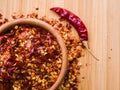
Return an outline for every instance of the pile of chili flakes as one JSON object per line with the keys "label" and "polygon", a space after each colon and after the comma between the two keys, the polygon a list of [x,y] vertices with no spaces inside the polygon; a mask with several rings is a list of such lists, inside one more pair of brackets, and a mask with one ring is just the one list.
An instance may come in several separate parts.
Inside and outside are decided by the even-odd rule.
{"label": "pile of chili flakes", "polygon": [[[82,49],[81,45],[82,45],[81,41],[74,35],[73,35],[72,31],[72,27],[67,21],[65,24],[64,20],[58,19],[49,19],[44,16],[39,18],[37,13],[30,13],[32,14],[22,15],[24,14],[16,15],[17,14],[13,15],[12,16],[13,19],[24,18],[32,18],[39,19],[43,21],[44,21],[49,24],[57,30],[63,38],[67,48],[68,52],[68,62],[69,64],[67,72],[65,77],[63,81],[59,87],[58,90],[78,90],[78,85],[80,82],[79,78],[78,80],[78,76],[80,73],[80,69],[81,65],[78,64],[79,60],[79,58],[83,55],[82,53]],[[1,13],[0,16],[0,25],[1,25],[9,21],[8,19],[4,18],[3,20],[2,15]],[[35,90],[37,89],[33,89],[31,90]],[[43,89],[42,89],[40,90],[45,90]],[[17,86],[17,83],[16,84]]]}

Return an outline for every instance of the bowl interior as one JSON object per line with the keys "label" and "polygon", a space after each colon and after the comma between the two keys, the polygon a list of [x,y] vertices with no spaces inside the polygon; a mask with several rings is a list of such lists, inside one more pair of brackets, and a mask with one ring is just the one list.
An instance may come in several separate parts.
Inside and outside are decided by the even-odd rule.
{"label": "bowl interior", "polygon": [[51,90],[55,90],[60,84],[65,76],[67,69],[67,63],[68,65],[67,60],[67,51],[64,41],[60,35],[53,27],[46,23],[40,20],[34,19],[15,19],[17,20],[10,21],[6,23],[1,26],[0,27],[0,34],[4,32],[5,31],[6,31],[10,28],[16,25],[21,25],[25,24],[35,26],[42,27],[43,28],[52,34],[56,39],[61,49],[62,55],[62,65],[60,73],[57,80],[56,81],[52,86],[50,89]]}

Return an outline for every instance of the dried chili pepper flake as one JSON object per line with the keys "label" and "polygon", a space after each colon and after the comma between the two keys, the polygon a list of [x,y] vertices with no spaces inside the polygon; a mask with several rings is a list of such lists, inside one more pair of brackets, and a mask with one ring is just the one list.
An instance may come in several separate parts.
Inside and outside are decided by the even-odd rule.
{"label": "dried chili pepper flake", "polygon": [[2,19],[2,15],[3,16],[0,12],[0,19]]}
{"label": "dried chili pepper flake", "polygon": [[24,18],[24,15],[23,14],[14,12],[11,16],[12,16],[12,19]]}
{"label": "dried chili pepper flake", "polygon": [[36,10],[39,10],[39,8],[36,8]]}

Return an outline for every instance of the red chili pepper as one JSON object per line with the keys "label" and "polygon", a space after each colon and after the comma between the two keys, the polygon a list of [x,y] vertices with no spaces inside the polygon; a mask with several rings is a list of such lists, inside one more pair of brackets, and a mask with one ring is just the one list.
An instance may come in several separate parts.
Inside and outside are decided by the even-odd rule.
{"label": "red chili pepper", "polygon": [[87,29],[81,19],[73,13],[65,9],[58,7],[54,7],[49,10],[51,10],[55,12],[63,18],[67,19],[70,23],[74,26],[78,33],[81,41],[87,41],[88,39],[88,34]]}
{"label": "red chili pepper", "polygon": [[82,45],[83,43],[82,47],[87,49],[87,50],[96,60],[100,60],[98,59],[93,55],[89,49],[88,43],[84,41],[88,41],[88,34],[86,26],[84,24],[80,18],[70,11],[63,8],[58,7],[54,7],[49,9],[55,12],[63,18],[67,20],[74,26],[78,33],[81,41],[82,41]]}

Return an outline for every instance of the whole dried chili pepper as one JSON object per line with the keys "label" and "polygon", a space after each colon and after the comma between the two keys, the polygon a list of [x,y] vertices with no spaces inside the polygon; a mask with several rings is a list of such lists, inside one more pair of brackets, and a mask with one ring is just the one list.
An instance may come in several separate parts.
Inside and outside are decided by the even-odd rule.
{"label": "whole dried chili pepper", "polygon": [[87,29],[81,19],[73,13],[65,9],[58,7],[54,7],[49,10],[51,10],[55,12],[62,17],[66,19],[74,26],[78,33],[81,41],[87,41],[88,39],[88,34]]}
{"label": "whole dried chili pepper", "polygon": [[82,43],[82,47],[87,49],[87,50],[96,60],[100,60],[94,56],[91,52],[89,48],[88,43],[85,41],[88,41],[88,34],[87,29],[82,20],[76,15],[70,11],[60,7],[53,7],[49,9],[55,12],[63,18],[69,21],[74,27],[77,31],[79,36]]}

